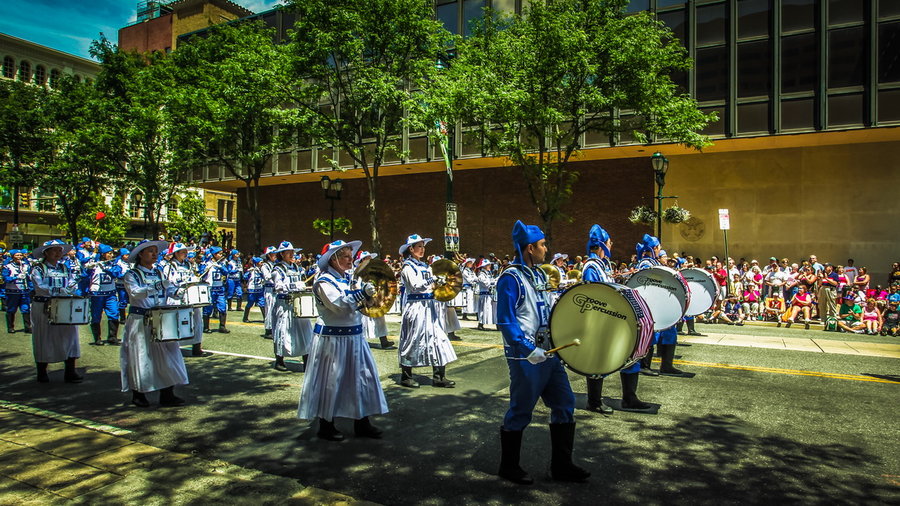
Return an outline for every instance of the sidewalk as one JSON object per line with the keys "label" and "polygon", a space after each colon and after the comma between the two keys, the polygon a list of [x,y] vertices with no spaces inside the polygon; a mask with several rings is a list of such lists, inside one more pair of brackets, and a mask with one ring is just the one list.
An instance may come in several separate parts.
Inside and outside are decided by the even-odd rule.
{"label": "sidewalk", "polygon": [[301,485],[297,480],[243,468],[220,461],[211,461],[138,443],[124,437],[130,431],[96,424],[49,412],[5,402],[0,405],[0,505],[14,504],[18,506],[72,503],[79,504],[268,504],[351,505],[374,504],[355,500],[351,497]]}
{"label": "sidewalk", "polygon": [[765,337],[708,332],[704,337],[679,335],[679,342],[709,344],[758,348],[765,348],[853,355],[881,357],[900,358],[900,345],[826,339],[775,337],[771,336]]}

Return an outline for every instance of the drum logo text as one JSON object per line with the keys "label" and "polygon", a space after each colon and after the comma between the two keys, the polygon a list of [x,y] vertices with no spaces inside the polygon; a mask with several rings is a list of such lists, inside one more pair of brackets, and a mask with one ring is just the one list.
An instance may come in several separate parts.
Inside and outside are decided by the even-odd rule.
{"label": "drum logo text", "polygon": [[607,303],[605,302],[594,299],[583,294],[578,294],[573,297],[573,301],[576,306],[580,308],[580,312],[583,313],[586,311],[597,311],[623,320],[627,319],[626,315],[607,309]]}
{"label": "drum logo text", "polygon": [[676,290],[674,286],[670,286],[663,283],[662,280],[652,278],[648,276],[641,279],[641,285],[645,287],[650,286],[664,289],[670,292],[674,293]]}

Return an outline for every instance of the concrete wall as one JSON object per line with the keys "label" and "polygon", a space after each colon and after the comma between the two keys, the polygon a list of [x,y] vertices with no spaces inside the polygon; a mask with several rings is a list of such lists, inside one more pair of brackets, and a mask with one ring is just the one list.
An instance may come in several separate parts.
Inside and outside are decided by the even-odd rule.
{"label": "concrete wall", "polygon": [[[856,267],[867,265],[875,283],[883,283],[892,262],[900,260],[900,200],[900,172],[896,160],[900,141],[669,156],[670,163],[664,194],[679,196],[678,203],[692,212],[695,218],[689,224],[663,225],[663,244],[667,249],[708,258],[712,255],[724,256],[724,238],[718,223],[718,208],[729,208],[732,228],[728,231],[729,255],[734,258],[756,258],[763,264],[772,256],[798,261],[815,253],[821,262],[844,264],[848,258],[854,258]],[[666,200],[663,208],[670,206],[671,200]]]}

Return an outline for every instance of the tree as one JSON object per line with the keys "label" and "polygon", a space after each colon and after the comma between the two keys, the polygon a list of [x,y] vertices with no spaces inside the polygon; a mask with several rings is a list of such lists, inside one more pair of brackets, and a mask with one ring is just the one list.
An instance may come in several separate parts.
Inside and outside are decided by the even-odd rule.
{"label": "tree", "polygon": [[180,235],[183,241],[193,238],[198,238],[202,236],[204,232],[213,232],[216,227],[216,223],[207,216],[205,201],[196,193],[191,191],[187,191],[182,194],[181,200],[178,205],[178,211],[177,215],[171,218],[167,226],[167,230],[170,236]]}
{"label": "tree", "polygon": [[414,91],[434,77],[436,59],[454,39],[434,18],[434,3],[430,0],[290,0],[286,7],[295,12],[298,18],[290,46],[293,77],[288,81],[302,123],[313,126],[312,140],[321,146],[335,146],[345,152],[362,171],[367,182],[369,220],[373,250],[381,252],[377,205],[379,172],[387,152],[401,153],[400,136],[404,124],[423,124],[424,118],[403,111],[417,111],[418,96]]}
{"label": "tree", "polygon": [[182,148],[193,153],[194,157],[225,168],[235,177],[244,182],[256,251],[262,249],[258,191],[260,177],[276,152],[294,144],[303,125],[286,106],[289,101],[285,62],[285,47],[274,42],[275,32],[259,21],[212,26],[203,37],[196,37],[181,45],[172,58],[177,86],[171,93],[170,109],[178,117],[172,134]]}
{"label": "tree", "polygon": [[484,21],[473,28],[473,36],[460,43],[447,71],[426,86],[427,103],[438,117],[478,124],[486,149],[494,155],[506,156],[521,169],[533,204],[543,221],[548,238],[552,238],[552,225],[555,219],[569,219],[564,210],[580,174],[572,164],[581,148],[580,138],[588,131],[600,131],[613,138],[626,131],[643,143],[662,138],[699,149],[709,143],[708,138],[698,133],[716,115],[700,113],[694,100],[675,86],[669,74],[691,67],[685,50],[666,28],[650,14],[624,15],[625,0],[549,0],[524,3],[521,16],[502,15],[487,10]]}
{"label": "tree", "polygon": [[[114,246],[122,244],[131,221],[125,210],[124,200],[121,192],[117,192],[108,206],[102,194],[95,194],[86,212],[79,216],[78,223],[79,232],[97,241]],[[103,217],[98,219],[99,215]]]}

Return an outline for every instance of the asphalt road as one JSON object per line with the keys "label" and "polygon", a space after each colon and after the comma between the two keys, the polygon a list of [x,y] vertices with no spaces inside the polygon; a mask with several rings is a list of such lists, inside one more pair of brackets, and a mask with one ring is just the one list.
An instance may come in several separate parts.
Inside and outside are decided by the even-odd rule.
{"label": "asphalt road", "polygon": [[[315,438],[316,425],[295,418],[302,372],[275,372],[269,359],[221,355],[186,359],[192,384],[177,391],[190,402],[180,409],[131,408],[129,394],[119,392],[118,347],[88,347],[88,331],[83,329],[80,367],[87,377],[81,385],[63,384],[61,364],[51,366],[51,384],[35,383],[29,335],[0,333],[0,398],[128,429],[135,441],[298,479],[301,483],[385,504],[590,504],[757,503],[900,504],[900,432],[897,428],[900,363],[897,359],[697,344],[677,349],[685,369],[697,374],[692,378],[641,377],[638,393],[643,400],[660,405],[657,414],[617,412],[609,418],[577,409],[576,459],[594,475],[587,484],[557,484],[545,478],[549,454],[548,410],[540,404],[524,439],[522,466],[538,479],[532,487],[518,487],[494,476],[499,460],[499,425],[508,404],[508,372],[499,347],[499,333],[464,330],[455,346],[460,360],[448,367],[448,377],[457,381],[457,389],[435,389],[428,384],[430,372],[420,368],[422,389],[399,388],[396,350],[373,349],[391,412],[372,421],[386,432],[383,440],[354,439],[335,444]],[[232,334],[208,334],[205,349],[271,358],[271,341],[260,338],[261,324],[231,324]],[[697,330],[846,340],[852,336],[814,331],[700,325]],[[603,394],[617,400],[622,394],[617,374],[607,379]],[[571,375],[579,406],[584,406],[585,379]],[[890,338],[865,335],[865,341],[898,343]],[[339,419],[338,428],[352,434],[351,422]],[[173,480],[190,480],[190,476],[174,476]],[[835,379],[828,374],[852,375]]]}

